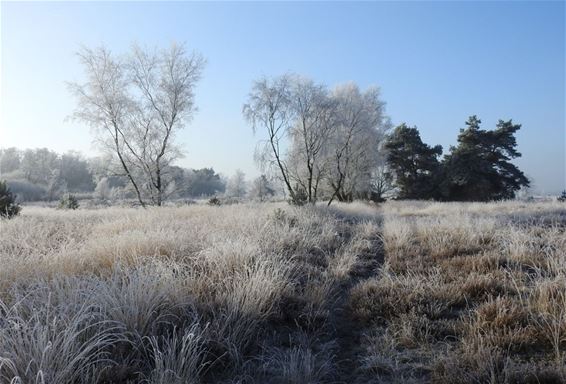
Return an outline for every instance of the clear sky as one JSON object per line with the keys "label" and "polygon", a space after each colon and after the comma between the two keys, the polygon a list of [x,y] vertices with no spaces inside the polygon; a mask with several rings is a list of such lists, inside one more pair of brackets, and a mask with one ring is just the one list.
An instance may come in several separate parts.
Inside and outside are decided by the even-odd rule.
{"label": "clear sky", "polygon": [[81,45],[92,46],[103,44],[118,53],[126,51],[133,41],[150,47],[167,45],[173,41],[182,42],[202,53],[209,61],[196,91],[196,100],[199,110],[193,121],[179,137],[187,154],[179,165],[194,168],[211,166],[228,176],[239,167],[251,177],[258,173],[253,160],[253,150],[258,139],[242,118],[241,109],[253,80],[263,75],[278,75],[290,70],[331,85],[354,80],[361,86],[379,85],[394,124],[404,122],[418,127],[424,140],[430,144],[440,144],[446,149],[455,143],[458,132],[469,115],[476,114],[482,119],[484,128],[493,128],[498,119],[512,119],[523,126],[518,135],[519,149],[524,156],[515,163],[534,180],[536,191],[556,192],[565,187],[565,2],[471,2],[452,1],[448,2],[311,2],[265,3],[115,2],[1,3],[1,38],[0,147],[16,146],[22,148],[46,147],[61,152],[75,148],[90,156],[96,154],[89,129],[78,123],[64,120],[74,109],[74,102],[67,90],[65,81],[81,80],[82,72],[74,54]]}

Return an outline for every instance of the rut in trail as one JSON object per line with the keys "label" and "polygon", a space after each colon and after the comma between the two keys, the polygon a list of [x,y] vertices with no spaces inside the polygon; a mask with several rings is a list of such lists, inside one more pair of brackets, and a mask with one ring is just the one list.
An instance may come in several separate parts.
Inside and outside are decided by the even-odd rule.
{"label": "rut in trail", "polygon": [[339,293],[330,318],[330,324],[334,331],[335,340],[337,344],[336,357],[337,383],[360,384],[365,382],[360,371],[360,358],[362,354],[362,337],[365,326],[353,317],[348,306],[350,291],[355,285],[376,275],[384,260],[384,253],[382,240],[379,233],[373,233],[369,239],[370,247],[357,255],[356,260],[349,272],[349,278],[336,288]]}

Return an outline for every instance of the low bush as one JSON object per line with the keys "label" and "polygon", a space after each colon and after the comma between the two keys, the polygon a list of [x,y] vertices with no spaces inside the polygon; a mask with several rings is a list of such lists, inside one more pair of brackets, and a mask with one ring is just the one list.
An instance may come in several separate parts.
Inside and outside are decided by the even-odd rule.
{"label": "low bush", "polygon": [[16,199],[14,195],[8,187],[6,181],[0,181],[0,217],[12,218],[14,216],[18,215],[21,209],[21,207],[16,203]]}
{"label": "low bush", "polygon": [[79,208],[79,204],[78,200],[74,195],[70,194],[64,194],[66,195],[62,196],[59,202],[59,208],[62,209],[69,209],[74,210]]}
{"label": "low bush", "polygon": [[222,205],[221,201],[217,197],[213,197],[209,199],[207,203],[210,206],[218,206]]}

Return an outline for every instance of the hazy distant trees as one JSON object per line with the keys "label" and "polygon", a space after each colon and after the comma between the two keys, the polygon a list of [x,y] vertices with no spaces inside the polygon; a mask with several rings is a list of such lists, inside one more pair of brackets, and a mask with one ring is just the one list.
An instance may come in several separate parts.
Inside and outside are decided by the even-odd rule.
{"label": "hazy distant trees", "polygon": [[103,200],[107,200],[111,199],[112,195],[112,189],[110,185],[109,181],[107,177],[102,177],[98,182],[95,188],[95,196],[99,199]]}
{"label": "hazy distant trees", "polygon": [[514,134],[522,127],[509,121],[499,120],[495,130],[488,131],[479,129],[481,121],[475,116],[471,116],[466,123],[467,128],[460,130],[457,147],[450,147],[450,151],[441,162],[437,159],[442,153],[442,148],[438,146],[431,147],[422,142],[418,130],[402,124],[388,137],[385,147],[388,154],[388,165],[394,177],[394,182],[399,189],[398,198],[419,199],[434,199],[452,201],[487,201],[513,198],[522,187],[528,187],[530,183],[526,176],[509,161],[522,155],[516,150],[517,143]]}
{"label": "hazy distant trees", "polygon": [[[116,173],[115,157],[105,155],[100,157],[86,158],[79,153],[73,151],[62,154],[43,148],[37,149],[20,150],[15,148],[0,149],[0,164],[4,164],[6,168],[1,168],[2,178],[6,179],[9,187],[14,194],[21,201],[56,200],[66,193],[78,194],[82,199],[90,194],[94,197],[101,200],[111,200],[136,198],[135,192],[129,182],[123,177],[121,172]],[[186,197],[195,198],[211,196],[225,191],[226,184],[222,177],[211,168],[193,170],[170,165],[162,171],[170,178],[167,189],[163,191],[163,196],[182,198]],[[42,175],[36,170],[41,170]]]}
{"label": "hazy distant trees", "polygon": [[228,181],[226,185],[226,189],[225,193],[227,197],[231,197],[241,199],[245,197],[247,192],[247,184],[245,178],[245,173],[238,169],[234,174]]}
{"label": "hazy distant trees", "polygon": [[288,190],[291,201],[298,205],[304,202],[316,203],[322,190],[330,199],[330,203],[334,198],[351,201],[358,193],[370,193],[372,169],[378,165],[378,155],[380,144],[389,126],[389,122],[384,112],[384,103],[380,100],[378,90],[373,88],[362,93],[354,84],[342,86],[331,92],[324,86],[304,77],[288,74],[272,79],[262,79],[254,83],[247,102],[243,108],[244,115],[256,132],[260,127],[268,137],[261,142],[255,157],[264,170],[275,171]]}
{"label": "hazy distant trees", "polygon": [[64,192],[82,192],[91,191],[95,186],[88,162],[77,152],[70,152],[60,155],[53,151],[44,148],[21,151],[15,148],[9,148],[0,151],[0,161],[4,166],[1,170],[4,178],[8,180],[11,189],[21,200],[39,200],[43,199],[52,200],[57,198]]}
{"label": "hazy distant trees", "polygon": [[265,174],[263,174],[253,180],[249,193],[250,198],[254,200],[258,200],[262,202],[275,195],[276,192],[275,189]]}
{"label": "hazy distant trees", "polygon": [[12,147],[13,148],[0,149],[0,173],[9,173],[14,171],[20,168],[21,158],[21,154],[19,150]]}
{"label": "hazy distant trees", "polygon": [[16,196],[18,201],[38,201],[43,200],[47,198],[47,194],[46,187],[40,185],[34,184],[28,181],[20,179],[10,179],[6,181],[14,195]]}
{"label": "hazy distant trees", "polygon": [[60,155],[60,164],[59,168],[61,176],[63,177],[66,183],[67,187],[70,191],[89,191],[93,189],[95,185],[93,179],[92,174],[90,173],[88,161],[83,158],[80,153],[73,151]]}
{"label": "hazy distant trees", "polygon": [[63,177],[60,169],[54,169],[51,174],[49,180],[47,187],[47,199],[51,201],[57,199],[58,196],[65,194],[68,190],[68,185],[66,181]]}
{"label": "hazy distant trees", "polygon": [[201,168],[203,169],[189,170],[185,170],[184,174],[185,180],[180,189],[182,196],[199,197],[205,197],[212,196],[225,191],[226,186],[220,175],[215,172],[213,168]]}
{"label": "hazy distant trees", "polygon": [[25,179],[35,184],[41,184],[46,185],[52,181],[53,174],[58,167],[59,159],[58,154],[45,148],[30,150],[32,149],[24,150],[21,161],[21,170]]}
{"label": "hazy distant trees", "polygon": [[183,46],[173,45],[168,49],[149,51],[136,47],[126,56],[116,56],[104,48],[82,50],[78,54],[88,79],[84,84],[72,83],[70,88],[78,103],[74,117],[91,125],[98,133],[97,139],[103,148],[115,155],[122,175],[128,179],[140,204],[144,207],[148,202],[160,206],[172,179],[166,170],[181,155],[174,143],[175,135],[191,118],[195,110],[193,89],[201,76],[205,61],[198,53],[188,53]]}

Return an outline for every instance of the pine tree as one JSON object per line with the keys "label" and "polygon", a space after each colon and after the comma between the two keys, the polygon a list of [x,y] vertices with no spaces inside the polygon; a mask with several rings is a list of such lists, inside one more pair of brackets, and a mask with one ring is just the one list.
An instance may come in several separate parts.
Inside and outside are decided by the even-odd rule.
{"label": "pine tree", "polygon": [[439,175],[440,169],[440,165],[438,158],[442,153],[442,147],[439,145],[432,147],[422,142],[420,135],[416,127],[411,128],[404,124],[400,124],[388,138],[385,144],[385,148],[388,154],[387,159],[388,166],[395,178],[395,183],[399,189],[399,197],[405,199],[428,199],[435,198],[437,194],[436,187],[436,181]]}
{"label": "pine tree", "polygon": [[59,202],[59,209],[70,209],[75,210],[79,208],[79,204],[78,200],[74,195],[70,194],[66,194],[61,197],[61,198]]}
{"label": "pine tree", "polygon": [[512,123],[512,119],[508,121],[499,120],[495,130],[489,131],[480,129],[481,120],[474,115],[470,117],[466,123],[467,128],[461,130],[458,139],[458,147],[451,147],[451,153],[445,157],[443,164],[444,172],[444,180],[442,184],[443,197],[448,200],[469,201],[483,201],[507,199],[511,199],[520,188],[529,185],[528,179],[510,160],[522,156],[516,149],[517,143],[514,135],[520,129],[521,125]]}
{"label": "pine tree", "polygon": [[6,181],[0,181],[0,217],[10,218],[19,214],[21,207],[15,202],[16,198],[15,197],[8,187]]}

